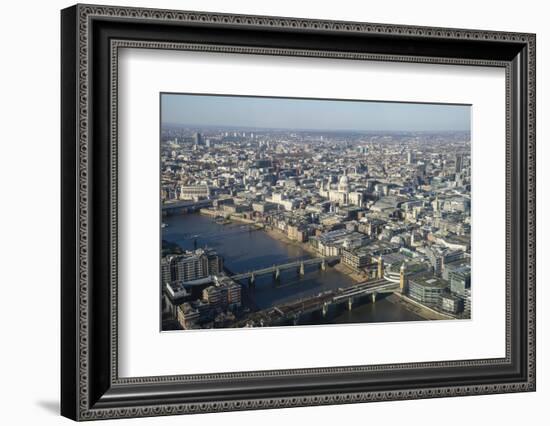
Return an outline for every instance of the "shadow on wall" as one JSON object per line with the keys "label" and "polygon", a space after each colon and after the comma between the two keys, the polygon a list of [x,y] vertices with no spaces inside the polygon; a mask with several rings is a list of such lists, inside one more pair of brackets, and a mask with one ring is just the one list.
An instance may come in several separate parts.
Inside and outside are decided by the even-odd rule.
{"label": "shadow on wall", "polygon": [[51,414],[58,415],[60,414],[60,408],[59,401],[55,400],[51,400],[49,401],[38,401],[37,400],[36,405]]}

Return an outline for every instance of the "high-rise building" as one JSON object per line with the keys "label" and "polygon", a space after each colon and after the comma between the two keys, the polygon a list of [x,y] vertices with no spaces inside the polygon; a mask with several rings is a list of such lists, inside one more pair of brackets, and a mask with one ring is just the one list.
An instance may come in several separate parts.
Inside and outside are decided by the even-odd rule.
{"label": "high-rise building", "polygon": [[170,255],[162,259],[161,263],[162,277],[163,283],[170,283],[174,281],[180,281],[185,282],[205,278],[212,275],[217,275],[222,271],[223,265],[222,258],[214,251],[210,249],[198,249],[193,252],[189,252],[179,255]]}
{"label": "high-rise building", "polygon": [[457,268],[451,272],[449,274],[451,292],[465,297],[466,289],[470,288],[471,280],[471,270],[469,265],[464,265],[464,266]]}
{"label": "high-rise building", "polygon": [[202,145],[202,135],[198,132],[194,134],[194,141],[195,145]]}
{"label": "high-rise building", "polygon": [[455,157],[455,171],[456,173],[460,173],[462,171],[463,167],[464,159],[464,155],[460,153],[457,153]]}

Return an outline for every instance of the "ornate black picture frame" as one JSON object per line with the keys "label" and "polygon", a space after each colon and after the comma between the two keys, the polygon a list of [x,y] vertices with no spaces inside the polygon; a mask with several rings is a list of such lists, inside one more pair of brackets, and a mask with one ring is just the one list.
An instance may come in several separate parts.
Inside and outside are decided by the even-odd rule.
{"label": "ornate black picture frame", "polygon": [[[61,156],[62,162],[62,268],[61,301],[62,339],[61,414],[75,420],[86,420],[377,401],[528,391],[535,391],[535,35],[531,34],[284,18],[83,5],[76,5],[61,12],[62,86]],[[117,52],[120,47],[191,50],[369,60],[503,67],[506,71],[506,177],[506,257],[506,354],[505,358],[421,363],[354,366],[329,366],[323,368],[175,376],[120,378],[118,374],[117,279]]]}

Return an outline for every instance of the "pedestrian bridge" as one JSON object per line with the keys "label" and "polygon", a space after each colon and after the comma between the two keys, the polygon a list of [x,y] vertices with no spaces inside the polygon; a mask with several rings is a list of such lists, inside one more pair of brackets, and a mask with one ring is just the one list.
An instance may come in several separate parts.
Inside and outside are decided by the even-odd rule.
{"label": "pedestrian bridge", "polygon": [[304,275],[306,266],[313,265],[319,265],[321,269],[325,269],[327,265],[341,258],[338,256],[331,256],[329,257],[318,257],[310,259],[296,261],[259,269],[243,273],[235,274],[230,277],[234,280],[238,280],[249,279],[253,282],[256,277],[268,274],[273,274],[274,278],[278,279],[282,271],[295,268],[302,275]]}

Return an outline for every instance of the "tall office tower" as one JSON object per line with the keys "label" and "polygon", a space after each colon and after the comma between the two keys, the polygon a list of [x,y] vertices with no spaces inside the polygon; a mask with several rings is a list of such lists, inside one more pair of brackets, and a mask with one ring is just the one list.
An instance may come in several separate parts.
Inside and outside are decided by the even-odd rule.
{"label": "tall office tower", "polygon": [[199,132],[195,133],[194,138],[195,145],[202,145],[202,136]]}
{"label": "tall office tower", "polygon": [[413,164],[415,161],[415,155],[413,151],[409,150],[407,154],[407,163],[409,164]]}
{"label": "tall office tower", "polygon": [[455,171],[456,173],[460,173],[462,171],[463,167],[464,159],[464,155],[460,153],[461,154],[456,154],[455,159]]}

